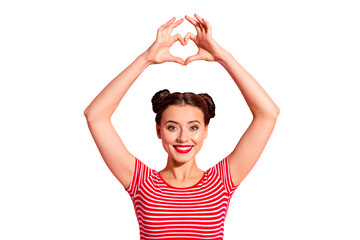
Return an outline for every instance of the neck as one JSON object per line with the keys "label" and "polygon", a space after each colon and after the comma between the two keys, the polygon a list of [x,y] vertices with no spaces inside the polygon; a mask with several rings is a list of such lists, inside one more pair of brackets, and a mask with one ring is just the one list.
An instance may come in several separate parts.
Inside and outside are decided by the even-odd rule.
{"label": "neck", "polygon": [[192,160],[185,163],[180,163],[176,161],[169,157],[168,158],[167,164],[163,172],[166,173],[167,177],[175,180],[180,182],[188,179],[195,178],[201,173],[203,173],[204,172],[200,169],[199,169],[196,163],[195,158]]}

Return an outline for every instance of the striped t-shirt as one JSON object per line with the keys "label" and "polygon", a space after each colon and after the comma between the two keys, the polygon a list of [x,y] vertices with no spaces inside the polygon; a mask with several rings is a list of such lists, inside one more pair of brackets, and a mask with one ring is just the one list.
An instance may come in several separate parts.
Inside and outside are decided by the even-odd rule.
{"label": "striped t-shirt", "polygon": [[227,158],[225,158],[209,169],[205,172],[201,180],[193,186],[185,188],[179,188],[171,186],[164,181],[157,171],[151,169],[138,159],[136,157],[135,166],[135,170],[130,185],[126,190],[129,194],[132,200],[139,225],[141,240],[150,239],[173,240],[185,239],[188,240],[211,239],[222,240],[224,233],[224,223],[231,197],[238,186],[234,185],[231,179]]}

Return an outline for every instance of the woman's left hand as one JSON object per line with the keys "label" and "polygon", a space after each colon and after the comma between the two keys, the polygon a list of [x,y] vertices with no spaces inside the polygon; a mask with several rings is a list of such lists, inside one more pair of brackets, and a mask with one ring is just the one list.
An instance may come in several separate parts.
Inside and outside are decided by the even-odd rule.
{"label": "woman's left hand", "polygon": [[189,64],[190,62],[198,60],[213,61],[217,61],[221,60],[224,50],[212,37],[212,29],[209,22],[203,18],[200,18],[196,13],[195,15],[194,15],[197,20],[185,15],[185,19],[189,21],[196,29],[197,35],[190,32],[186,34],[184,40],[187,45],[189,38],[196,44],[199,49],[197,54],[188,57],[185,61],[185,65]]}

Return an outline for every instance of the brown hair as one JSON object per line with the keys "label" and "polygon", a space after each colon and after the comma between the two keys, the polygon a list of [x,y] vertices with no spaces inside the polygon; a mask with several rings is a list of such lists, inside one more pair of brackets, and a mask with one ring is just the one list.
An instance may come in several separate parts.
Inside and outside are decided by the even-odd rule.
{"label": "brown hair", "polygon": [[215,116],[215,105],[212,98],[206,93],[195,94],[191,92],[186,92],[182,93],[178,92],[171,93],[166,89],[158,91],[153,97],[151,101],[153,106],[153,111],[156,113],[155,122],[160,125],[162,114],[166,108],[172,105],[181,105],[179,106],[189,105],[197,107],[203,111],[204,115],[204,120],[206,127],[209,123],[210,119]]}

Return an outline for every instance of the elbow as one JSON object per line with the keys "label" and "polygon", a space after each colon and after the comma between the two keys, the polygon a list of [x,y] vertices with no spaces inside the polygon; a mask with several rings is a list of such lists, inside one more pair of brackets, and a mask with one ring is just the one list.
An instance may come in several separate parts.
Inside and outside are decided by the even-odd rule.
{"label": "elbow", "polygon": [[87,119],[89,116],[89,111],[87,107],[84,111],[84,115]]}
{"label": "elbow", "polygon": [[275,105],[274,113],[275,119],[277,118],[280,113],[280,108],[279,107]]}
{"label": "elbow", "polygon": [[86,120],[88,123],[92,123],[96,121],[97,120],[98,120],[96,116],[87,110],[84,111],[84,115],[86,119]]}
{"label": "elbow", "polygon": [[276,105],[270,109],[265,110],[267,111],[256,113],[255,115],[253,112],[253,117],[265,119],[273,121],[276,121],[280,112],[280,110]]}
{"label": "elbow", "polygon": [[279,107],[275,105],[270,115],[271,118],[275,120],[277,119],[280,113],[280,109]]}
{"label": "elbow", "polygon": [[94,119],[94,114],[91,113],[87,107],[84,111],[84,115],[87,121],[88,122],[92,122]]}
{"label": "elbow", "polygon": [[260,118],[269,120],[274,121],[276,121],[280,113],[280,109],[275,105],[271,107],[270,107],[265,110],[261,111],[253,112],[252,111],[254,119],[255,118]]}
{"label": "elbow", "polygon": [[94,111],[90,111],[88,108],[84,110],[84,115],[88,123],[92,123],[100,121],[109,120],[111,119],[111,114],[110,116],[103,114],[98,113]]}

